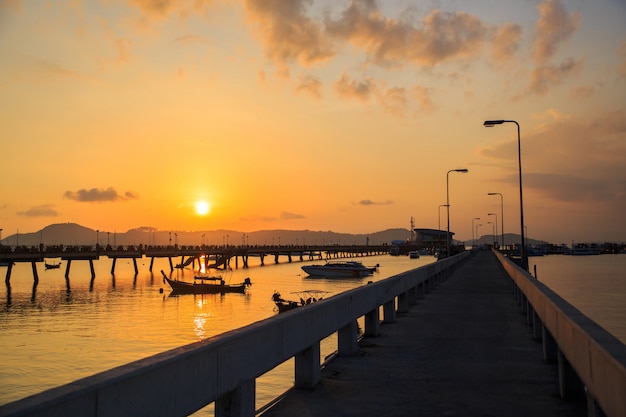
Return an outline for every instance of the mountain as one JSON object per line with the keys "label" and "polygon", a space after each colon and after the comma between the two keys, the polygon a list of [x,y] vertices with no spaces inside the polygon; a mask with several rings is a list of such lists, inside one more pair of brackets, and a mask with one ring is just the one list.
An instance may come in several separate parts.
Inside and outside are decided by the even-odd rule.
{"label": "mountain", "polygon": [[[504,241],[507,246],[513,243],[521,244],[521,238],[519,234],[505,233],[504,236]],[[488,235],[484,235],[475,240],[477,245],[488,245],[493,244],[494,236],[490,234]],[[544,245],[549,242],[533,239],[526,237],[526,245]],[[467,240],[463,242],[467,246],[472,246],[473,242],[472,240]],[[495,238],[498,243],[501,244],[501,235],[497,235]]]}
{"label": "mountain", "polygon": [[114,246],[125,245],[153,245],[164,246],[177,244],[182,245],[265,245],[324,245],[333,244],[364,245],[369,244],[373,245],[388,244],[393,240],[406,240],[410,235],[410,230],[400,228],[392,229],[366,234],[353,234],[328,231],[294,230],[264,230],[246,233],[232,230],[220,230],[189,232],[185,231],[164,231],[149,227],[141,227],[122,232],[97,231],[74,223],[63,223],[46,226],[39,231],[31,233],[17,233],[3,238],[1,244],[15,246],[38,246],[41,242],[45,245],[94,245],[98,243],[103,246],[110,245]]}

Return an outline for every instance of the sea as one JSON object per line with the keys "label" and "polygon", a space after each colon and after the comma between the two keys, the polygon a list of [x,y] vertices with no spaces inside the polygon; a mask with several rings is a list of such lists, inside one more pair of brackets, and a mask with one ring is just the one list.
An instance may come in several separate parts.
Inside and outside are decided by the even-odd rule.
{"label": "sea", "polygon": [[[135,274],[132,260],[117,260],[114,276],[111,272],[112,260],[103,256],[94,262],[95,276],[92,280],[88,261],[72,261],[68,280],[65,276],[65,263],[58,269],[44,270],[43,264],[37,264],[39,281],[35,287],[30,263],[14,265],[9,286],[0,287],[0,353],[0,404],[4,404],[99,372],[231,330],[278,314],[272,301],[272,294],[278,290],[285,299],[298,299],[297,291],[310,290],[327,291],[326,297],[437,261],[430,255],[411,260],[408,256],[384,256],[352,258],[368,266],[379,265],[378,271],[369,277],[340,279],[312,278],[302,271],[301,266],[325,261],[313,260],[273,263],[273,256],[263,267],[251,257],[249,268],[201,271],[210,275],[220,275],[227,283],[236,284],[249,277],[253,284],[245,294],[173,295],[162,277],[161,270],[169,271],[169,260],[156,258],[151,272],[149,258],[137,260],[139,272]],[[585,256],[550,255],[530,258],[530,271],[540,280],[620,340],[626,344],[626,254]],[[257,408],[263,406],[293,385],[293,359],[276,368],[257,380]],[[322,361],[336,349],[336,334],[321,343]],[[172,272],[178,279],[190,281],[200,272],[189,268]],[[213,415],[211,404],[193,415]]]}

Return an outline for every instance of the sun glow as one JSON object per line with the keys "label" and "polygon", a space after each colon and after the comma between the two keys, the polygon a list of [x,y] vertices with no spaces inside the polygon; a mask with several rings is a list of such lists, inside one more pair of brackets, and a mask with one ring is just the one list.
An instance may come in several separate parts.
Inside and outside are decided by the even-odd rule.
{"label": "sun glow", "polygon": [[207,215],[210,210],[210,205],[208,202],[204,201],[199,201],[195,203],[195,208],[198,215]]}

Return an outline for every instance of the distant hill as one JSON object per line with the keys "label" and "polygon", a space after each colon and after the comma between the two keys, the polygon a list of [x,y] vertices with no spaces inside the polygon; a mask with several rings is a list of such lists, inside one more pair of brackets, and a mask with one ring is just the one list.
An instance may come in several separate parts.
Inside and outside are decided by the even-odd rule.
{"label": "distant hill", "polygon": [[[516,234],[505,233],[504,236],[505,245],[509,245],[513,243],[517,244],[521,244],[521,239],[520,235]],[[477,245],[486,245],[493,244],[493,235],[489,234],[490,235],[484,235],[477,239],[476,242]],[[533,239],[526,237],[526,245],[544,245],[548,243],[547,241]],[[467,246],[471,246],[474,242],[471,240],[467,240],[463,242]],[[499,244],[501,244],[501,234],[495,237]]]}
{"label": "distant hill", "polygon": [[394,240],[406,240],[410,235],[410,230],[400,228],[392,229],[366,234],[352,234],[327,231],[295,230],[265,230],[246,233],[232,230],[219,230],[190,232],[184,231],[169,231],[157,230],[151,227],[141,227],[122,232],[105,232],[92,229],[74,223],[51,224],[36,232],[14,234],[3,238],[1,244],[15,246],[38,246],[41,242],[45,245],[95,245],[97,241],[102,246],[109,244],[113,246],[124,245],[154,245],[163,246],[176,244],[181,245],[225,245],[307,245],[338,244],[373,245],[388,244]]}

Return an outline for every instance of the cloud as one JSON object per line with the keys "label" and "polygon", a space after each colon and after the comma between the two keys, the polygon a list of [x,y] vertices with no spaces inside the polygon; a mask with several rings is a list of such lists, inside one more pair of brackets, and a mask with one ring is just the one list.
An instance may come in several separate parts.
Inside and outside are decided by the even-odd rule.
{"label": "cloud", "polygon": [[393,203],[393,201],[389,200],[382,202],[377,202],[372,200],[366,199],[358,202],[357,205],[367,206],[380,205],[392,205]]}
{"label": "cloud", "polygon": [[533,70],[530,87],[530,91],[538,95],[543,95],[548,92],[549,88],[552,86],[559,85],[566,76],[578,72],[582,66],[582,61],[578,60],[578,61],[570,58],[557,66],[546,65],[537,67]]}
{"label": "cloud", "polygon": [[410,62],[418,65],[433,66],[446,60],[476,56],[484,41],[487,30],[486,26],[475,16],[462,12],[453,13],[434,10],[423,19],[421,28],[414,26],[409,22],[391,19],[382,15],[375,1],[358,2],[352,0],[337,20],[326,19],[326,31],[336,40],[347,42],[365,51],[369,61],[383,67],[395,66]]}
{"label": "cloud", "polygon": [[81,189],[77,191],[66,191],[64,194],[64,198],[81,202],[99,202],[122,201],[134,199],[138,199],[138,195],[134,192],[128,191],[121,195],[114,188],[110,187],[106,189],[93,188],[88,190],[86,189]]}
{"label": "cloud", "polygon": [[33,207],[25,211],[19,212],[17,214],[22,216],[31,217],[55,217],[59,215],[59,211],[55,210],[53,205],[47,204]]}
{"label": "cloud", "polygon": [[245,5],[251,20],[255,24],[265,48],[268,58],[281,68],[292,62],[298,62],[302,65],[309,66],[328,59],[335,55],[331,42],[325,35],[320,24],[306,16],[305,4],[310,4],[310,0],[272,0],[264,1],[246,0]]}
{"label": "cloud", "polygon": [[499,63],[505,63],[511,60],[517,50],[518,50],[522,33],[522,29],[519,25],[508,23],[496,29],[492,41],[492,45],[491,56],[493,60]]}
{"label": "cloud", "polygon": [[418,102],[421,109],[427,112],[431,112],[435,109],[430,96],[431,94],[431,89],[426,88],[421,86],[417,86],[412,89],[412,95]]}
{"label": "cloud", "polygon": [[292,220],[303,219],[307,218],[303,215],[289,212],[282,212],[280,216],[280,219],[285,220]]}
{"label": "cloud", "polygon": [[574,13],[568,14],[560,0],[547,0],[538,6],[540,17],[536,26],[536,37],[534,46],[533,59],[539,65],[543,64],[554,55],[557,45],[562,42],[578,29],[580,20],[579,13]]}
{"label": "cloud", "polygon": [[367,78],[362,81],[356,81],[350,78],[350,77],[347,73],[343,73],[339,80],[335,81],[334,87],[339,96],[343,98],[354,98],[363,101],[368,101],[370,96],[375,89],[375,82],[371,79]]}
{"label": "cloud", "polygon": [[127,0],[130,5],[138,8],[142,11],[142,15],[154,18],[165,18],[172,14],[177,14],[183,18],[187,17],[189,14],[201,12],[205,8],[213,3],[213,0]]}
{"label": "cloud", "polygon": [[622,204],[626,201],[626,196],[624,192],[626,189],[626,180],[622,178],[603,179],[582,177],[574,175],[547,173],[529,173],[524,175],[523,180],[526,187],[533,189],[548,198],[564,202],[615,202],[621,200]]}
{"label": "cloud", "polygon": [[309,94],[316,98],[321,98],[321,94],[322,84],[318,79],[312,76],[302,76],[299,81],[299,84],[295,87],[297,92],[304,92]]}
{"label": "cloud", "polygon": [[393,114],[397,114],[399,115],[403,114],[408,105],[407,93],[404,88],[396,87],[385,89],[382,93],[378,95],[378,100],[386,110]]}

